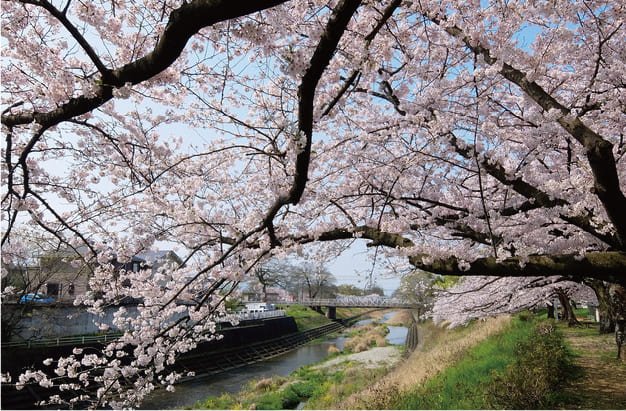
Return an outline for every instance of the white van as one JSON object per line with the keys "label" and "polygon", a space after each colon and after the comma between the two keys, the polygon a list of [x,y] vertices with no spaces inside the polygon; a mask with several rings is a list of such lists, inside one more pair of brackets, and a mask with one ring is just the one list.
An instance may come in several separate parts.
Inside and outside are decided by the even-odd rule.
{"label": "white van", "polygon": [[245,311],[248,312],[254,313],[270,311],[274,310],[275,308],[274,304],[267,303],[263,302],[259,303],[246,303]]}

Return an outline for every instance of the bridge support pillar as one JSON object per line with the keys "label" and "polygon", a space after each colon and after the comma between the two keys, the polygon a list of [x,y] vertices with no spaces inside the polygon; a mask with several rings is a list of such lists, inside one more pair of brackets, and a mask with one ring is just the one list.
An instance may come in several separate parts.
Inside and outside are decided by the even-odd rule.
{"label": "bridge support pillar", "polygon": [[326,315],[327,318],[334,320],[336,319],[336,307],[332,306],[328,306],[327,308]]}

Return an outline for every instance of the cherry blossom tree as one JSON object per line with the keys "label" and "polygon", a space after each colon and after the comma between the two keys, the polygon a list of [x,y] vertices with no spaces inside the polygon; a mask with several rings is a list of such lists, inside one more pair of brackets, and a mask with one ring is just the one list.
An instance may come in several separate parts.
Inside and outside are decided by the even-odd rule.
{"label": "cherry blossom tree", "polygon": [[[15,234],[26,226],[48,233],[76,253],[91,267],[90,292],[76,301],[96,313],[129,294],[124,282],[142,301],[138,317],[130,318],[120,308],[115,323],[125,334],[97,355],[79,353],[53,362],[53,377],[33,371],[15,381],[20,386],[30,381],[64,390],[54,400],[120,407],[135,405],[158,384],[171,388],[179,376],[167,370],[178,355],[215,336],[215,319],[222,309],[227,288],[249,275],[257,264],[299,253],[319,242],[363,241],[422,270],[441,274],[519,277],[560,276],[579,283],[587,278],[626,285],[625,109],[624,4],[612,1],[455,1],[451,0],[319,1],[134,0],[102,2],[59,0],[16,0],[3,3],[2,124],[4,138],[2,174],[3,250],[13,246]],[[166,240],[187,251],[183,266],[135,273],[120,271],[113,262],[122,262]],[[200,294],[204,296],[195,306],[178,303]],[[15,253],[3,253],[3,264],[10,264]]]}
{"label": "cherry blossom tree", "polygon": [[515,313],[528,309],[545,306],[553,300],[558,299],[563,308],[564,319],[573,324],[577,322],[572,310],[569,300],[574,296],[591,301],[595,300],[595,295],[592,289],[585,285],[567,280],[566,278],[554,276],[550,277],[521,277],[517,278],[505,277],[469,276],[463,278],[451,288],[438,291],[433,310],[433,318],[435,322],[446,322],[453,327],[475,319],[499,315],[503,313]]}
{"label": "cherry blossom tree", "polygon": [[415,318],[419,321],[428,313],[432,310],[435,299],[436,291],[439,287],[438,281],[441,277],[419,270],[414,270],[403,275],[398,289],[393,293],[393,297],[406,301],[412,304],[417,317]]}

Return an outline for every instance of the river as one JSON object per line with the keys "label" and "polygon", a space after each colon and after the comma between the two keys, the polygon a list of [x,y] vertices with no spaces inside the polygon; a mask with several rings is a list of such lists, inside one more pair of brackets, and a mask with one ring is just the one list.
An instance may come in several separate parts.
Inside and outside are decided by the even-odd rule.
{"label": "river", "polygon": [[[224,393],[237,393],[248,381],[277,376],[287,376],[302,366],[322,361],[328,356],[328,348],[333,345],[342,350],[346,337],[327,338],[323,341],[310,343],[277,357],[228,371],[209,377],[190,381],[176,385],[176,391],[170,394],[164,390],[158,390],[154,392],[145,400],[140,409],[180,409],[186,406],[192,406],[197,401],[202,400],[210,396],[218,396]],[[389,326],[389,333],[386,337],[389,344],[400,345],[404,344],[407,333],[407,327]],[[370,319],[360,320],[356,325],[366,324],[373,321]],[[385,321],[395,313],[387,313],[381,321]]]}

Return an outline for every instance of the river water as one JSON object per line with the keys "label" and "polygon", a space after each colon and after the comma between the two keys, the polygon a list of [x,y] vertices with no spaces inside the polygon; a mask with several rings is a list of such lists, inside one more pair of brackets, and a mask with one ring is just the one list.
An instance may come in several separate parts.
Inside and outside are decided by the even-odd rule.
{"label": "river water", "polygon": [[[328,356],[328,348],[333,345],[342,350],[346,337],[335,337],[319,342],[309,343],[297,349],[271,359],[245,366],[209,377],[190,381],[176,385],[176,391],[172,393],[161,390],[154,391],[145,401],[139,409],[180,409],[186,406],[192,406],[196,402],[204,399],[209,396],[218,396],[224,393],[237,393],[248,381],[277,376],[287,376],[302,366],[322,361]],[[400,345],[404,344],[408,331],[406,327],[388,326],[390,332],[386,337],[389,344]],[[355,325],[365,324],[373,320],[367,319],[359,322]],[[387,313],[381,321],[388,319],[393,313]]]}

